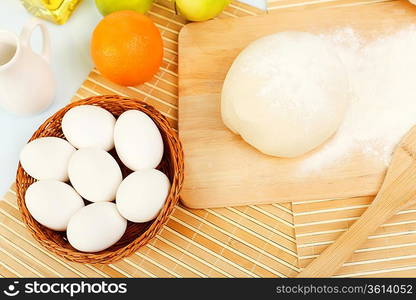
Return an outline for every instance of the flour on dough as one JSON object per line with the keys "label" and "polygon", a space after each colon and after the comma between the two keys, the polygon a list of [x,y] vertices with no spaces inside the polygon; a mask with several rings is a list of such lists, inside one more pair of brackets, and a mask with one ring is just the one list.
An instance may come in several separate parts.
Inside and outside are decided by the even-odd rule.
{"label": "flour on dough", "polygon": [[296,32],[283,32],[258,39],[245,48],[235,60],[226,77],[221,95],[221,111],[223,120],[226,126],[235,133],[240,135],[247,142],[265,154],[282,157],[296,157],[308,152],[320,145],[335,133],[343,119],[349,102],[350,92],[347,71],[330,43],[319,37],[308,33]]}

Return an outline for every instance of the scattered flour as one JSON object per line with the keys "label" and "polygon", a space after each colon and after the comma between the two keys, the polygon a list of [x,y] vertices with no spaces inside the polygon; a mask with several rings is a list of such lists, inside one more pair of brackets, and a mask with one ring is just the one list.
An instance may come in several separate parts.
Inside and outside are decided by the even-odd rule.
{"label": "scattered flour", "polygon": [[322,38],[331,40],[336,48],[341,59],[347,68],[351,87],[351,104],[344,121],[336,135],[319,150],[307,157],[301,164],[301,170],[307,172],[319,171],[326,166],[347,158],[351,152],[357,151],[387,165],[390,161],[393,150],[403,136],[416,122],[416,26],[411,26],[393,34],[373,41],[365,45],[359,35],[349,28],[345,28],[328,35],[322,35]]}

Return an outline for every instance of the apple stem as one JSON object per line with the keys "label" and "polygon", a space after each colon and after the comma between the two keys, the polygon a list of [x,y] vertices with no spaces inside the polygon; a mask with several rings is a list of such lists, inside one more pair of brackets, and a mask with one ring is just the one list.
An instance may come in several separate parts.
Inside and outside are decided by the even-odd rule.
{"label": "apple stem", "polygon": [[174,7],[176,16],[177,15],[180,15],[178,13],[176,1],[174,1]]}

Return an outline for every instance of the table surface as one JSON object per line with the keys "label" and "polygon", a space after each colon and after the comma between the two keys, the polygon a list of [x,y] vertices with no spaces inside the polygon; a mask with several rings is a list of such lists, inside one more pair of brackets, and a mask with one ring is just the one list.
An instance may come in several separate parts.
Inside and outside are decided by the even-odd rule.
{"label": "table surface", "polygon": [[[368,206],[372,199],[365,197],[255,206],[230,207],[204,210],[191,210],[178,205],[165,226],[151,242],[129,257],[110,265],[94,265],[71,263],[48,252],[34,240],[22,222],[16,201],[16,186],[14,185],[0,200],[0,247],[2,251],[0,267],[0,275],[7,277],[167,277],[282,277],[293,276],[329,245],[353,223]],[[416,265],[416,230],[416,208],[410,208],[406,211],[402,211],[381,227],[341,270],[337,277],[362,277],[369,276],[392,277],[415,277]],[[149,103],[156,105],[173,123],[177,117],[176,95],[176,77],[168,74],[176,74],[177,58],[176,45],[171,38],[176,37],[183,23],[181,18],[172,19],[174,10],[158,7],[150,16],[159,24],[170,52],[159,77],[138,88],[123,89],[108,82],[96,71],[91,72],[72,100],[113,92],[146,98]],[[282,13],[296,10],[302,13],[310,10],[334,7],[378,5],[387,7],[407,0],[321,0],[317,1],[303,0],[268,0],[269,13]],[[236,17],[260,13],[244,4],[233,3],[222,17]],[[167,0],[157,0],[166,4]]]}
{"label": "table surface", "polygon": [[[43,113],[29,117],[16,117],[0,109],[0,139],[2,146],[0,150],[0,195],[4,194],[14,180],[20,150],[36,129],[46,118],[68,103],[71,98],[85,79],[93,66],[89,54],[89,41],[92,30],[101,18],[95,6],[93,1],[83,1],[66,24],[61,27],[48,22],[47,25],[50,32],[52,44],[52,67],[57,83],[57,92],[54,103]],[[32,17],[26,11],[18,0],[2,0],[0,6],[0,30],[10,30],[18,35],[22,27]],[[266,0],[242,0],[245,2],[263,9],[266,9]],[[41,41],[40,33],[36,30],[31,43],[35,49],[39,49]]]}

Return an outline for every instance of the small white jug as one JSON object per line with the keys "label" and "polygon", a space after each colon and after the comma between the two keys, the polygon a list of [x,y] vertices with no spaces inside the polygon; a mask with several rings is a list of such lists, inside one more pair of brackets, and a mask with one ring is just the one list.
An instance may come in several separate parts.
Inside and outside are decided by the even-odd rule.
{"label": "small white jug", "polygon": [[[55,83],[50,65],[50,38],[46,26],[38,19],[34,18],[29,23],[25,25],[21,33],[20,38],[13,33],[0,30],[0,105],[7,111],[20,115],[30,115],[38,113],[46,109],[52,103],[55,93]],[[42,32],[43,40],[43,49],[40,55],[34,52],[31,47],[31,36],[35,26],[39,26]]]}

